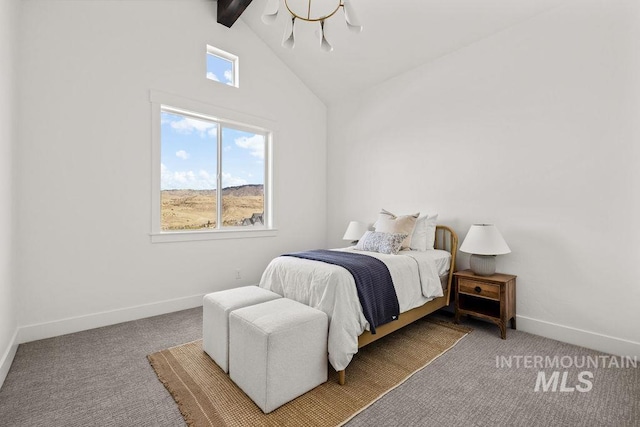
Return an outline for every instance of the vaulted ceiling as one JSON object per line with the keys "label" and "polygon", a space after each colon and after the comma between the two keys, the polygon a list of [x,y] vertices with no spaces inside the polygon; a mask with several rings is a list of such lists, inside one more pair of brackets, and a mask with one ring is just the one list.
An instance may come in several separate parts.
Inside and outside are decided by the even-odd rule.
{"label": "vaulted ceiling", "polygon": [[[351,96],[404,72],[457,50],[531,18],[567,1],[565,0],[350,0],[364,28],[361,33],[351,33],[346,27],[342,10],[330,19],[325,27],[326,35],[335,49],[328,54],[320,49],[317,31],[320,25],[303,22],[296,23],[296,44],[292,50],[281,46],[285,25],[288,15],[282,4],[276,23],[271,25],[265,24],[260,20],[268,0],[253,0],[240,17],[307,86],[326,104],[346,96]],[[325,2],[334,0],[311,0]]]}

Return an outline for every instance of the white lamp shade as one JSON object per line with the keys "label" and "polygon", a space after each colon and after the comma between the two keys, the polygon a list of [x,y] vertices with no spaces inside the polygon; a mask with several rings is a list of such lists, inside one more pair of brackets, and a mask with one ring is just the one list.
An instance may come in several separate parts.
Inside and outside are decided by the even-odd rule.
{"label": "white lamp shade", "polygon": [[510,253],[510,249],[495,225],[491,224],[473,224],[470,228],[459,250],[466,253],[481,255],[498,255]]}
{"label": "white lamp shade", "polygon": [[345,20],[349,29],[350,30],[357,33],[361,32],[363,28],[359,21],[353,8],[349,0],[343,0],[343,7],[345,15]]}
{"label": "white lamp shade", "polygon": [[321,49],[326,52],[330,52],[334,50],[332,46],[329,42],[326,37],[325,23],[324,21],[320,23],[320,39]]}
{"label": "white lamp shade", "polygon": [[285,28],[284,38],[283,39],[282,46],[292,49],[295,45],[294,26],[295,28],[295,18],[290,19],[292,20],[287,20],[287,24]]}
{"label": "white lamp shade", "polygon": [[360,239],[369,228],[368,224],[357,221],[351,221],[348,226],[346,231],[343,237],[343,240],[355,241]]}
{"label": "white lamp shade", "polygon": [[278,15],[280,0],[269,0],[262,16],[262,21],[266,24],[273,24],[276,20]]}

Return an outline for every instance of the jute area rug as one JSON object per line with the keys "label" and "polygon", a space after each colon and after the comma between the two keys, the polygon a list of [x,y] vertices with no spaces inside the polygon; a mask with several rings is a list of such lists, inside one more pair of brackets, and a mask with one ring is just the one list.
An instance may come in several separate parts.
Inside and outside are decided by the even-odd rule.
{"label": "jute area rug", "polygon": [[330,367],[328,381],[268,414],[264,414],[203,351],[201,340],[196,341],[161,351],[147,356],[160,380],[175,399],[188,426],[340,426],[451,348],[468,333],[469,329],[451,323],[422,319],[395,332],[359,350],[346,370],[346,385],[339,386],[337,373]]}

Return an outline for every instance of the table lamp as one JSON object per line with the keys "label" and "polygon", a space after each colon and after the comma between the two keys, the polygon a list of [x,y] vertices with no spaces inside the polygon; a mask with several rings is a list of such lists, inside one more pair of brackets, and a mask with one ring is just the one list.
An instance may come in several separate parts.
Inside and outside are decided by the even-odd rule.
{"label": "table lamp", "polygon": [[357,221],[351,221],[348,226],[346,231],[343,237],[343,240],[350,240],[354,246],[358,241],[364,234],[369,228],[368,224]]}
{"label": "table lamp", "polygon": [[470,228],[460,248],[460,251],[471,254],[470,261],[471,270],[476,274],[482,276],[489,276],[495,274],[496,255],[506,254],[512,252],[495,225],[491,224],[473,224]]}

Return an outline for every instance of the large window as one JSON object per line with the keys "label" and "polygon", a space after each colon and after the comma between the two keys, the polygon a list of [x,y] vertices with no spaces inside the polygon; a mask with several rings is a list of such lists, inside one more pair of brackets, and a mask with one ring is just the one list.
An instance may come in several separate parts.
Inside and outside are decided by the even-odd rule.
{"label": "large window", "polygon": [[[164,104],[159,104],[154,114],[159,114],[159,131],[155,142],[159,167],[154,168],[157,175],[154,180],[158,196],[154,198],[160,209],[154,209],[154,228],[152,235],[185,234],[253,231],[273,229],[270,206],[270,149],[271,133],[268,129]],[[239,233],[238,237],[248,237]]]}

